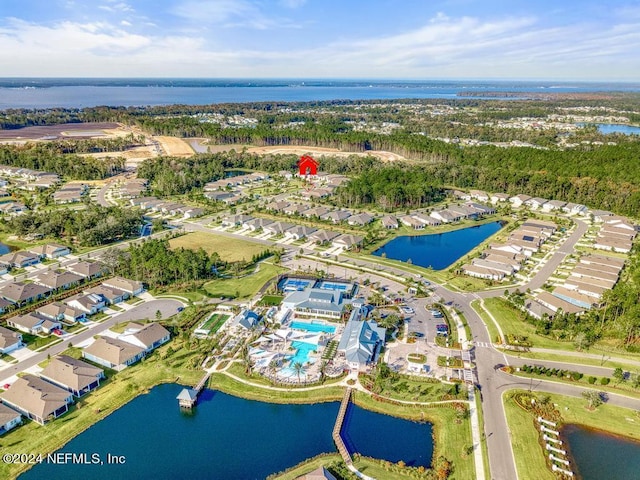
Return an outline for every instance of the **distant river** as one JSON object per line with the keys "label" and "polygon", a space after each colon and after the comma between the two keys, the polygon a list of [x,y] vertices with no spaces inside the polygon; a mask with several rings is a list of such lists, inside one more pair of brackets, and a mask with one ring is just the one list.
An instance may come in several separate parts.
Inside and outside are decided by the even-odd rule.
{"label": "distant river", "polygon": [[[599,132],[603,134],[619,133],[627,135],[640,135],[640,127],[621,124],[605,124],[599,123],[594,125],[598,126],[597,127]],[[579,123],[576,125],[583,126],[588,124],[583,123]]]}
{"label": "distant river", "polygon": [[582,480],[628,480],[640,478],[640,441],[634,442],[633,441],[584,428],[577,425],[567,425],[562,432],[563,436],[567,439],[573,459],[577,467],[577,472]]}
{"label": "distant river", "polygon": [[198,105],[233,102],[346,100],[456,98],[459,93],[472,94],[463,99],[474,99],[473,93],[500,92],[542,92],[571,93],[601,91],[640,91],[640,84],[520,82],[516,81],[407,81],[325,80],[218,80],[196,79],[0,79],[0,109],[17,108],[50,108],[54,107],[79,108],[102,105],[115,106],[138,106],[180,104]]}
{"label": "distant river", "polygon": [[[50,480],[78,478],[111,480],[116,478],[161,480],[166,479],[263,479],[270,474],[283,470],[315,455],[336,451],[331,435],[339,407],[338,402],[307,405],[275,404],[246,400],[206,389],[192,414],[180,412],[176,398],[182,387],[174,384],[156,386],[147,394],[138,397],[88,429],[63,447],[59,452],[98,454],[105,460],[108,453],[127,457],[124,465],[58,465],[42,463],[21,475],[20,479],[46,479]],[[394,462],[402,460],[409,465],[430,467],[433,449],[431,424],[412,422],[367,411],[351,405],[345,423],[348,449]]]}

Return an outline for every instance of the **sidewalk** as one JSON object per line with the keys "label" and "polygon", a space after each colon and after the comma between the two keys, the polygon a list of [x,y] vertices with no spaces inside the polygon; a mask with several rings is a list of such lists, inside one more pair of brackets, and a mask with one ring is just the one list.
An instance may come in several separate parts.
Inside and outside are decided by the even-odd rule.
{"label": "sidewalk", "polygon": [[[471,383],[468,387],[468,394],[473,448],[475,469],[476,471],[476,480],[485,480],[484,460],[481,447],[481,437],[479,423],[479,419],[475,401],[475,386]],[[457,330],[459,342],[461,344],[463,352],[468,352],[471,346],[469,341],[463,324],[455,309],[447,306],[447,310],[454,322]],[[467,367],[465,364],[465,369],[471,366]]]}

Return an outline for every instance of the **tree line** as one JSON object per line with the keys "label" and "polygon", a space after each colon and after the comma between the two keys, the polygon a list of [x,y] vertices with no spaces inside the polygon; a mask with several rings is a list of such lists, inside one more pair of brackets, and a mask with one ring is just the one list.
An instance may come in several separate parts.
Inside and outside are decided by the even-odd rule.
{"label": "tree line", "polygon": [[31,211],[4,221],[4,229],[21,236],[37,234],[58,239],[64,242],[76,243],[80,246],[94,246],[103,245],[129,238],[139,236],[143,221],[142,212],[137,209],[91,205],[86,210],[78,210],[62,209],[49,212],[37,212]]}

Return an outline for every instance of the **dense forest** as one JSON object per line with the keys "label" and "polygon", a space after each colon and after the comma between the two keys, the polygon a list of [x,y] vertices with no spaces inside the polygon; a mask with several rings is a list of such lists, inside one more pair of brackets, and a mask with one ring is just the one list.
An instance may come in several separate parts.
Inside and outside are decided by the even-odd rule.
{"label": "dense forest", "polygon": [[127,252],[118,251],[120,255],[117,270],[121,275],[142,281],[154,287],[168,285],[174,283],[184,283],[212,278],[214,262],[203,249],[195,250],[180,248],[171,250],[168,240],[149,239],[138,245],[131,245]]}
{"label": "dense forest", "polygon": [[30,234],[40,234],[46,237],[53,237],[65,242],[74,242],[81,246],[98,246],[137,236],[143,223],[141,211],[134,209],[125,209],[118,207],[104,207],[92,205],[87,210],[71,210],[67,209],[41,213],[31,211],[4,221],[4,228],[23,237]]}
{"label": "dense forest", "polygon": [[71,144],[90,145],[89,143],[67,141],[63,142],[28,143],[22,146],[8,145],[0,145],[0,165],[6,165],[56,173],[68,179],[89,180],[103,179],[124,171],[124,159],[120,158],[97,159],[68,153],[72,151],[81,151],[75,145],[72,149]]}

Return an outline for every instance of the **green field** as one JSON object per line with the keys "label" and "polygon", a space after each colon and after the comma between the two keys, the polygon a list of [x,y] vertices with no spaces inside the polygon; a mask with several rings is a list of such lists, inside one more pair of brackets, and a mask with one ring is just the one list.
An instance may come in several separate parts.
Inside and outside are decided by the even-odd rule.
{"label": "green field", "polygon": [[262,262],[258,264],[257,271],[251,274],[237,278],[219,279],[212,280],[204,285],[205,290],[214,297],[248,298],[254,296],[266,282],[283,272],[285,269],[266,262]]}
{"label": "green field", "polygon": [[248,241],[205,232],[192,232],[185,235],[169,240],[170,248],[178,248],[182,247],[188,249],[196,250],[200,248],[204,249],[208,254],[217,253],[221,259],[228,262],[245,261],[250,261],[253,256],[259,254],[268,248],[258,243]]}

